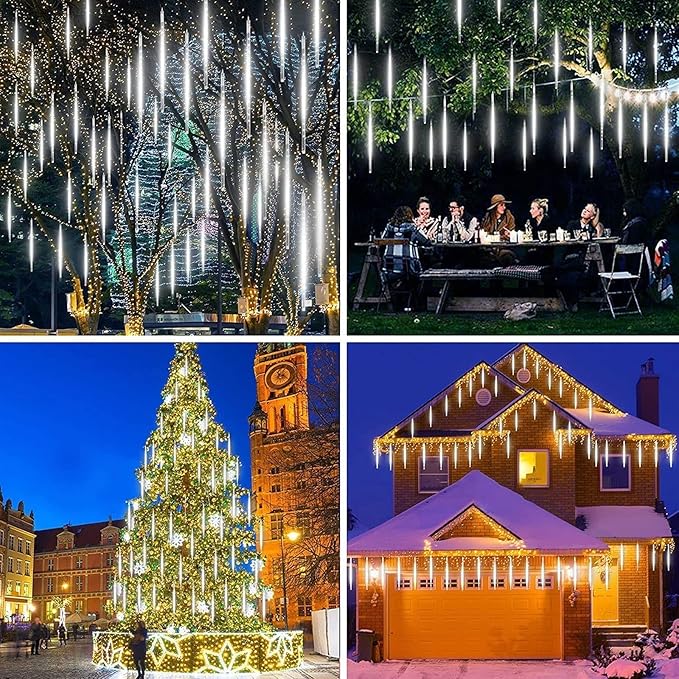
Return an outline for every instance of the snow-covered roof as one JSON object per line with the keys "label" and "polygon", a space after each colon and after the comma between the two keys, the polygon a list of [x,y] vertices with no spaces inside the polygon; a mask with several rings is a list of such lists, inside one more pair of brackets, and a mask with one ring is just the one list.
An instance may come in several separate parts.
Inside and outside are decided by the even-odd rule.
{"label": "snow-covered roof", "polygon": [[651,423],[626,413],[621,416],[596,409],[593,410],[591,420],[588,408],[569,408],[565,411],[580,421],[587,428],[592,429],[595,435],[601,437],[607,436],[612,437],[625,436],[634,434],[638,435],[655,436],[671,435],[670,432]]}
{"label": "snow-covered roof", "polygon": [[[453,537],[437,541],[431,537],[472,505],[517,537],[520,541],[505,540],[503,549],[518,549],[535,550],[550,554],[577,553],[587,550],[607,550],[608,546],[513,491],[503,486],[477,470],[472,470],[458,481],[389,520],[351,540],[348,545],[348,555],[377,555],[387,553],[420,552],[427,548],[435,552],[467,548],[451,545],[465,539]],[[469,548],[495,550],[500,549],[497,536],[482,538],[485,546]]]}
{"label": "snow-covered roof", "polygon": [[643,506],[592,506],[588,507],[576,507],[576,513],[585,517],[587,525],[585,532],[590,536],[603,539],[640,540],[671,537],[671,531],[669,523],[664,514],[655,512],[653,507]]}

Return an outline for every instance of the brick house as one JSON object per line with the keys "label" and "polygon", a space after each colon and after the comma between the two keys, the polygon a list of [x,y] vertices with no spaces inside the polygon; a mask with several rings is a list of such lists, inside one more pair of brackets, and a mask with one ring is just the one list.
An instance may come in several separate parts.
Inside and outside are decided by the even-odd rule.
{"label": "brick house", "polygon": [[33,601],[36,612],[44,622],[55,619],[57,613],[52,604],[53,599],[58,596],[70,598],[68,612],[79,613],[85,620],[106,617],[105,604],[111,600],[115,569],[116,548],[119,542],[119,533],[125,524],[124,520],[112,520],[36,531],[33,591]]}
{"label": "brick house", "polygon": [[663,575],[672,547],[671,532],[660,501],[658,463],[661,453],[672,459],[677,439],[658,425],[658,379],[649,360],[637,384],[638,418],[624,412],[527,345],[521,345],[492,364],[482,362],[376,440],[374,450],[378,463],[386,458],[392,472],[395,517],[349,541],[350,573],[356,572],[357,629],[375,629],[387,659],[420,658],[578,658],[590,654],[593,630],[610,635],[631,634],[648,626],[659,630],[663,623]]}

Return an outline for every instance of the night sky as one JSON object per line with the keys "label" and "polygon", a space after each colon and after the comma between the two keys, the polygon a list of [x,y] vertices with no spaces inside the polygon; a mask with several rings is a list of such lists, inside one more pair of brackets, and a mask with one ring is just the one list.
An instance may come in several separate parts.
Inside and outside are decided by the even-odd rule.
{"label": "night sky", "polygon": [[[372,439],[382,434],[482,360],[492,363],[512,348],[514,344],[433,344],[381,344],[364,343],[350,345],[348,349],[348,505],[358,521],[352,535],[356,535],[392,517],[391,477],[386,456],[376,471],[372,451]],[[655,359],[655,372],[660,375],[661,426],[679,434],[679,410],[676,405],[679,394],[679,346],[671,344],[558,344],[534,343],[534,348],[605,398],[629,413],[636,414],[636,385],[642,363],[651,356]],[[670,513],[679,510],[679,472],[676,465],[671,471],[664,460],[661,475],[661,495]]]}
{"label": "night sky", "polygon": [[[11,498],[14,508],[23,498],[26,512],[34,511],[36,529],[104,520],[124,516],[126,500],[137,495],[139,489],[133,470],[142,463],[144,442],[155,426],[156,411],[161,402],[161,391],[166,382],[174,347],[171,343],[80,343],[74,344],[0,344],[0,392],[2,433],[0,485],[5,499]],[[256,400],[253,366],[256,345],[240,343],[211,343],[199,345],[199,354],[219,421],[232,436],[232,451],[240,457],[244,473],[241,477],[242,485],[249,486],[249,444],[247,419]],[[311,363],[314,349],[311,345],[308,351]]]}

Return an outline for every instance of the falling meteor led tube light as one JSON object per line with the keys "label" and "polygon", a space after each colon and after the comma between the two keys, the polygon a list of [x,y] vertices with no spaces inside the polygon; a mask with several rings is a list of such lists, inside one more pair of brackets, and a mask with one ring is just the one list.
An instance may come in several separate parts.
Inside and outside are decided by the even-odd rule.
{"label": "falling meteor led tube light", "polygon": [[422,80],[422,101],[423,119],[423,123],[426,124],[427,122],[427,101],[428,97],[427,86],[427,67],[426,56],[423,61]]}
{"label": "falling meteor led tube light", "polygon": [[[251,135],[252,102],[252,80],[251,45],[251,24],[249,16],[246,21],[245,63],[245,98],[246,120],[247,133],[248,137]],[[303,61],[305,58],[304,35],[302,41]],[[303,64],[304,70],[307,66]],[[304,129],[302,133],[304,136]]]}
{"label": "falling meteor led tube light", "polygon": [[393,98],[393,72],[392,49],[390,44],[388,49],[387,66],[387,96],[389,104],[389,107],[391,110]]}
{"label": "falling meteor led tube light", "polygon": [[446,169],[447,165],[448,137],[447,139],[448,132],[447,127],[447,99],[444,94],[442,108],[443,106],[442,115],[442,156],[443,168]]}
{"label": "falling meteor led tube light", "polygon": [[357,105],[358,99],[358,63],[357,44],[354,42],[353,57],[352,82],[353,97],[354,107],[358,106]]}
{"label": "falling meteor led tube light", "polygon": [[414,125],[413,110],[412,99],[409,100],[408,125],[408,140],[409,162],[409,170],[412,171],[413,169],[414,137]]}
{"label": "falling meteor led tube light", "polygon": [[202,37],[203,47],[203,83],[204,89],[208,89],[209,53],[209,42],[210,38],[209,33],[209,4],[208,0],[204,0],[203,25],[203,33]]}
{"label": "falling meteor led tube light", "polygon": [[495,160],[496,132],[496,122],[495,99],[495,95],[493,91],[491,94],[490,117],[490,142],[491,160],[491,164],[494,164]]}
{"label": "falling meteor led tube light", "polygon": [[306,37],[302,33],[301,48],[300,85],[300,99],[299,103],[300,109],[301,137],[301,153],[306,154],[307,109],[307,65],[306,42]]}
{"label": "falling meteor led tube light", "polygon": [[323,278],[324,235],[323,194],[323,178],[322,159],[319,153],[317,162],[316,181],[316,196],[315,200],[316,222],[316,243],[317,271],[319,279]]}
{"label": "falling meteor led tube light", "polygon": [[372,174],[373,164],[373,124],[372,101],[370,101],[368,108],[367,135],[367,146],[368,164],[368,168],[369,174]]}
{"label": "falling meteor led tube light", "polygon": [[313,37],[315,48],[315,65],[318,69],[320,65],[321,32],[320,7],[320,0],[314,0],[313,29]]}
{"label": "falling meteor led tube light", "polygon": [[140,30],[138,37],[138,56],[137,79],[137,114],[140,128],[143,120],[144,102],[144,85],[143,62],[143,38]]}
{"label": "falling meteor led tube light", "polygon": [[159,89],[160,105],[161,111],[165,111],[166,67],[166,38],[165,29],[164,10],[161,6],[160,13],[159,44]]}
{"label": "falling meteor led tube light", "polygon": [[286,25],[287,20],[286,15],[285,0],[280,0],[279,9],[279,57],[280,59],[279,74],[280,83],[285,81],[285,63],[287,30]]}
{"label": "falling meteor led tube light", "polygon": [[183,85],[184,107],[184,117],[185,129],[188,131],[190,111],[190,59],[189,36],[188,29],[185,33],[184,54],[184,74]]}
{"label": "falling meteor led tube light", "polygon": [[380,0],[375,0],[374,21],[375,19],[375,54],[379,53],[380,33],[381,23]]}

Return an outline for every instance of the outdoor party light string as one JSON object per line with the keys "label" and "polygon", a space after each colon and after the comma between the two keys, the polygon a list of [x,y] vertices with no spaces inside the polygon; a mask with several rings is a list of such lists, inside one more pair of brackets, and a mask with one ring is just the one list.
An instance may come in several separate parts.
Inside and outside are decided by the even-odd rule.
{"label": "outdoor party light string", "polygon": [[[574,153],[576,128],[573,84],[588,79],[599,92],[599,124],[600,150],[603,150],[607,108],[617,105],[618,156],[622,158],[623,150],[622,133],[625,113],[622,102],[641,110],[640,137],[644,162],[648,162],[649,134],[649,106],[662,106],[662,141],[664,162],[669,161],[670,101],[679,91],[679,86],[675,81],[658,87],[659,39],[657,25],[653,26],[653,52],[654,88],[635,88],[607,82],[600,74],[592,71],[594,60],[594,39],[591,19],[588,24],[587,68],[590,72],[585,76],[579,75],[569,79],[560,79],[560,68],[563,49],[557,27],[554,32],[552,54],[553,82],[536,83],[534,70],[530,108],[530,121],[533,156],[537,151],[537,129],[538,111],[537,88],[551,87],[558,93],[559,83],[570,84],[570,96],[568,122],[564,121],[561,148],[563,167],[567,167],[566,143],[562,140],[568,138],[570,153]],[[514,100],[516,85],[514,42],[509,46],[508,73],[508,86],[491,91],[489,99],[490,112],[487,135],[491,163],[495,161],[496,132],[495,94],[507,94],[507,105]],[[379,116],[379,105],[385,100],[374,96],[369,99],[359,99],[359,73],[358,46],[353,44],[353,102],[355,107],[360,104],[370,109],[370,123],[367,127],[368,144],[372,151],[376,115]],[[452,98],[449,93],[429,94],[429,79],[425,57],[422,66],[422,83],[420,95],[423,123],[427,124],[427,111],[431,100]],[[391,44],[387,56],[387,77],[386,96],[390,110],[394,101],[418,102],[415,96],[394,97]],[[476,120],[478,83],[478,68],[476,54],[471,55],[470,77],[471,81],[471,118]],[[442,166],[447,167],[448,126],[446,120],[441,120]],[[627,77],[627,26],[623,20],[622,33],[621,62],[624,76]],[[590,129],[590,139],[586,147],[591,178],[593,177],[596,161],[592,142],[593,130]],[[539,21],[538,2],[535,0],[533,8],[533,28],[536,48],[538,43]],[[462,42],[462,1],[457,2],[458,38]],[[413,148],[415,131],[413,122],[409,113],[408,126],[409,149]],[[527,167],[525,129],[521,143],[523,170]],[[464,119],[464,128],[461,132],[460,146],[467,147],[467,125]],[[467,166],[466,147],[462,152],[463,171]],[[430,143],[429,164],[432,168],[434,160]],[[412,171],[412,154],[409,150],[409,167]],[[379,52],[379,40],[376,40],[376,52]],[[375,12],[379,17],[379,0]],[[431,123],[428,135],[433,135]],[[370,163],[371,172],[373,160],[371,152]],[[500,5],[498,0],[498,18],[500,15]],[[518,86],[526,91],[528,86]]]}

